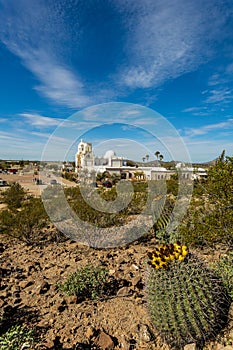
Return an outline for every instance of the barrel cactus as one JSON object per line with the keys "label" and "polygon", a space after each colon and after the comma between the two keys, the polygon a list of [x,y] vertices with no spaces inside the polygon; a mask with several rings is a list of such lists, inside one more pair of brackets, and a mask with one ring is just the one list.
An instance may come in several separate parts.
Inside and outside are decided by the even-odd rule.
{"label": "barrel cactus", "polygon": [[202,344],[207,340],[216,336],[226,323],[230,303],[230,299],[225,292],[221,281],[217,275],[205,265],[203,261],[189,252],[188,247],[178,242],[173,244],[164,244],[159,246],[152,252],[148,254],[149,258],[149,264],[146,285],[147,302],[149,311],[153,324],[167,343],[174,349],[180,349],[187,344],[192,343]]}

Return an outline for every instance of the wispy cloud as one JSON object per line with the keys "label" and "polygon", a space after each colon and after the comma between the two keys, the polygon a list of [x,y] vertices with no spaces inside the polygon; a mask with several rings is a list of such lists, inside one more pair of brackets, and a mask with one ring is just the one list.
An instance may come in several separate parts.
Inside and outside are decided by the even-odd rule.
{"label": "wispy cloud", "polygon": [[193,71],[201,64],[209,59],[214,53],[213,47],[209,43],[214,41],[217,42],[221,36],[221,29],[226,23],[226,17],[217,15],[219,11],[217,2],[213,2],[185,1],[181,0],[175,1],[170,0],[166,1],[160,1],[146,0],[142,2],[137,2],[125,1],[125,7],[134,14],[134,18],[128,18],[127,24],[129,32],[128,51],[132,58],[129,65],[124,70],[121,77],[122,81],[127,85],[133,88],[147,88],[161,84],[170,79],[173,79],[187,72]]}
{"label": "wispy cloud", "polygon": [[59,104],[74,108],[82,107],[90,103],[90,99],[84,91],[84,84],[76,72],[75,74],[65,63],[61,52],[65,50],[66,34],[62,16],[64,11],[59,8],[59,4],[54,5],[52,9],[50,5],[43,1],[39,3],[34,2],[29,6],[28,1],[20,0],[13,4],[0,2],[0,6],[2,6],[2,11],[0,15],[0,40],[5,44],[7,48],[21,59],[25,67],[31,71],[37,79],[39,83],[34,88],[46,97]]}
{"label": "wispy cloud", "polygon": [[205,106],[199,106],[197,107],[190,107],[183,110],[181,111],[184,113],[190,113],[194,116],[206,116],[210,114],[210,110]]}
{"label": "wispy cloud", "polygon": [[[56,101],[57,104],[65,105],[72,108],[83,107],[89,104],[92,100],[85,94],[84,87],[84,83],[70,69],[55,62],[49,57],[45,54],[44,55],[43,60],[41,52],[34,52],[34,57],[31,55],[25,59],[25,63],[28,68],[32,71],[41,83],[35,87],[35,89],[53,101]],[[38,61],[38,56],[40,58]]]}
{"label": "wispy cloud", "polygon": [[[86,40],[79,40],[83,33],[80,21],[81,15],[75,15],[72,24],[67,21],[65,8],[60,1],[55,2],[47,2],[43,0],[29,4],[28,0],[19,0],[15,2],[6,2],[0,0],[0,5],[2,9],[0,16],[0,39],[8,49],[20,58],[25,67],[33,73],[37,80],[34,87],[36,91],[58,105],[62,105],[72,108],[80,108],[96,103],[107,102],[129,93],[128,86],[132,89],[158,87],[170,79],[174,79],[185,73],[192,71],[215,54],[214,46],[212,43],[222,39],[227,19],[231,14],[223,10],[224,16],[219,16],[219,8],[217,0],[203,2],[190,0],[160,0],[156,1],[152,0],[137,1],[133,2],[129,0],[121,1],[115,0],[111,1],[117,16],[121,16],[124,32],[122,39],[122,45],[119,49],[119,57],[125,57],[122,61],[113,62],[112,71],[108,72],[101,67],[104,79],[100,82],[86,77],[78,63],[75,68],[67,58],[77,54],[77,60],[83,49],[82,44]],[[82,11],[78,1],[74,3],[73,16],[75,11]]]}
{"label": "wispy cloud", "polygon": [[217,131],[223,130],[227,130],[232,129],[233,125],[233,118],[229,118],[228,120],[221,122],[218,123],[205,125],[199,128],[193,128],[185,129],[185,135],[188,136],[198,136],[206,134],[212,131],[219,130]]}
{"label": "wispy cloud", "polygon": [[223,103],[227,103],[233,100],[233,92],[231,89],[225,88],[220,87],[219,89],[215,89],[208,91],[208,96],[204,102],[208,104]]}
{"label": "wispy cloud", "polygon": [[53,126],[57,126],[61,124],[64,120],[65,119],[53,118],[44,116],[34,113],[20,113],[19,116],[25,118],[28,123],[33,126],[38,127],[43,127],[47,128]]}

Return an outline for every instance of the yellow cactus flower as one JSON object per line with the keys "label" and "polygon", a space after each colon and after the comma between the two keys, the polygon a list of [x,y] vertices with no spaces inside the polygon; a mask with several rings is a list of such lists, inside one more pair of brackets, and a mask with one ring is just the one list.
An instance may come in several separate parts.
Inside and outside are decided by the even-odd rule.
{"label": "yellow cactus flower", "polygon": [[183,245],[179,242],[176,243],[166,244],[164,244],[159,246],[152,252],[148,253],[148,256],[150,260],[149,263],[151,266],[157,269],[162,268],[167,268],[169,262],[174,260],[183,261],[188,254],[189,253],[188,248],[187,246]]}

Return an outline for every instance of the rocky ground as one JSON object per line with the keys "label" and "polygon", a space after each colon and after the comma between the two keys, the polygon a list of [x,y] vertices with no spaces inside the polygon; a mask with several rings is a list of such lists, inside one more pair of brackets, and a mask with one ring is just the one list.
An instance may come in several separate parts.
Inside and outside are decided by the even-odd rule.
{"label": "rocky ground", "polygon": [[[170,349],[162,341],[151,324],[146,305],[144,289],[144,279],[147,266],[146,262],[147,252],[153,249],[154,241],[135,243],[125,247],[119,247],[111,249],[93,249],[72,241],[67,240],[59,243],[49,243],[43,246],[29,246],[22,242],[2,238],[0,245],[1,257],[0,274],[0,308],[7,318],[8,324],[2,325],[7,328],[11,324],[20,323],[29,328],[35,328],[38,342],[34,349],[104,349],[120,349],[131,350],[135,349],[158,350],[166,350]],[[58,290],[57,284],[65,281],[69,274],[88,264],[106,266],[115,284],[112,294],[99,300],[88,300],[80,301],[76,296],[67,296]],[[206,344],[206,349],[218,350],[223,349],[228,350],[233,349],[233,322],[229,321],[228,328],[224,330],[217,341]],[[208,261],[214,258],[213,252],[202,253],[203,258]],[[194,345],[188,345],[186,349],[195,349]],[[233,306],[229,312],[233,314]]]}

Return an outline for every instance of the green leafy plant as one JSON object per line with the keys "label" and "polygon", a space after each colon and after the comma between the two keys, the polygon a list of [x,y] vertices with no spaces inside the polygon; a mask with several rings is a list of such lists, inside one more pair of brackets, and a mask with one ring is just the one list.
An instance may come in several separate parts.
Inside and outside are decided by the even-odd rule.
{"label": "green leafy plant", "polygon": [[19,325],[15,325],[10,328],[7,332],[0,336],[0,350],[20,350],[23,346],[28,349],[33,349],[34,339],[34,331],[32,330],[27,330],[23,328]]}
{"label": "green leafy plant", "polygon": [[[92,223],[97,226],[104,227],[119,226],[128,221],[129,215],[135,215],[140,214],[145,207],[148,195],[147,190],[147,185],[143,184],[139,184],[135,183],[137,184],[133,184],[134,188],[134,192],[133,197],[131,201],[127,207],[116,213],[107,212],[103,212],[103,210],[97,210],[89,205],[85,200],[82,195],[80,188],[71,188],[73,189],[65,188],[64,191],[65,195],[70,206],[73,210],[78,216],[81,220],[86,221]],[[100,188],[97,193],[96,208],[98,203],[98,196],[107,201],[111,207],[111,201],[116,200],[117,195],[115,187],[107,191],[104,189]],[[47,200],[45,196],[49,189],[43,192],[44,200],[51,201],[51,206],[59,200],[59,198],[54,198],[54,196]],[[124,205],[124,199],[125,194],[123,193],[120,199]],[[63,209],[60,219],[62,219],[65,214]],[[92,192],[93,190],[96,195],[96,189],[92,188]],[[91,189],[90,192],[91,195]]]}
{"label": "green leafy plant", "polygon": [[21,206],[20,210],[12,210],[6,209],[0,212],[0,232],[5,233],[10,236],[21,239],[29,243],[36,243],[37,239],[37,235],[41,230],[44,227],[48,224],[49,220],[48,216],[45,210],[42,202],[40,198],[31,198],[25,201]]}
{"label": "green leafy plant", "polygon": [[213,166],[209,168],[207,180],[198,184],[198,191],[196,184],[190,207],[187,214],[179,228],[180,236],[183,242],[184,242],[190,246],[213,246],[217,244],[225,244],[229,246],[233,246],[233,232],[232,228],[233,214],[233,187],[232,183],[233,169],[233,157],[226,156],[224,151],[217,160]]}
{"label": "green leafy plant", "polygon": [[22,204],[26,197],[27,192],[24,189],[19,183],[15,182],[3,193],[3,202],[6,203],[9,209],[14,210],[20,207],[21,207]]}
{"label": "green leafy plant", "polygon": [[69,295],[75,295],[83,299],[95,299],[103,295],[106,283],[107,283],[108,271],[104,267],[100,266],[95,267],[88,264],[82,268],[73,273],[68,277],[67,281],[62,284],[58,285],[58,289],[64,292]]}
{"label": "green leafy plant", "polygon": [[225,287],[228,293],[232,300],[233,300],[233,251],[228,252],[225,256],[220,257],[219,261],[213,264],[213,267],[216,271],[221,277],[223,281]]}

